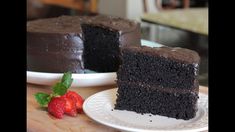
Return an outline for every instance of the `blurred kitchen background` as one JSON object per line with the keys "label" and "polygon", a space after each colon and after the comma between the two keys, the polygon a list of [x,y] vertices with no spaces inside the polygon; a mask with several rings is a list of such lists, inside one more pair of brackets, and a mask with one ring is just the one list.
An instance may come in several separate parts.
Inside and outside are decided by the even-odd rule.
{"label": "blurred kitchen background", "polygon": [[201,57],[201,61],[199,77],[200,85],[208,86],[208,18],[208,0],[27,0],[27,20],[33,20],[43,18],[47,18],[54,17],[62,15],[94,15],[101,14],[117,16],[134,20],[141,22],[142,39],[153,41],[167,46],[182,47],[191,49],[197,51]]}

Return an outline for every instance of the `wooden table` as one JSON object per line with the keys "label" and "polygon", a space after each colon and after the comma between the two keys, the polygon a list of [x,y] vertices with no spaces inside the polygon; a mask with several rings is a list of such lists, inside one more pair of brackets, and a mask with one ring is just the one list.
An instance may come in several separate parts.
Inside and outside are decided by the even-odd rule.
{"label": "wooden table", "polygon": [[[30,132],[60,132],[64,131],[75,132],[119,132],[119,130],[113,129],[113,128],[102,125],[92,120],[84,114],[80,114],[76,117],[72,117],[68,116],[65,115],[63,119],[56,119],[49,115],[48,114],[46,110],[39,107],[33,96],[34,93],[40,92],[44,92],[49,93],[51,89],[47,86],[41,86],[37,85],[27,84],[27,131]],[[114,88],[117,86],[113,85],[115,86],[94,87],[86,88],[71,88],[71,90],[73,90],[79,93],[83,98],[87,98],[91,95],[100,91],[106,90],[107,89]],[[200,92],[206,93],[207,95],[208,91],[208,88],[206,87],[200,86]]]}
{"label": "wooden table", "polygon": [[144,14],[141,18],[141,20],[145,22],[157,24],[157,25],[161,25],[174,28],[188,31],[203,35],[208,35],[208,8],[191,8],[187,9],[177,9],[171,10],[161,11],[157,13],[148,13]]}

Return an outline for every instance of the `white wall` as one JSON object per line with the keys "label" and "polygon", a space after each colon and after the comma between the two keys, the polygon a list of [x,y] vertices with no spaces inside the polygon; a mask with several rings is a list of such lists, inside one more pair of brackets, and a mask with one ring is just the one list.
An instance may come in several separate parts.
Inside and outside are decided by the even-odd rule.
{"label": "white wall", "polygon": [[[127,6],[126,4],[127,11],[127,15],[126,17],[130,19],[132,19],[140,21],[141,14],[142,16],[144,12],[143,0],[127,0]],[[156,1],[154,0],[147,0],[147,8],[149,13],[152,12],[157,12],[157,10],[154,3]]]}
{"label": "white wall", "polygon": [[122,17],[126,17],[126,0],[99,0],[98,3],[99,1],[98,12],[101,14],[110,15]]}
{"label": "white wall", "polygon": [[143,4],[143,0],[125,0],[127,1],[126,6],[127,9],[126,16],[128,19],[138,20],[141,15],[142,15],[144,11]]}
{"label": "white wall", "polygon": [[[99,4],[98,9],[99,13],[109,15],[117,16],[126,18],[140,21],[140,18],[143,13],[144,13],[143,4],[143,0],[99,0]],[[148,3],[147,4],[148,12],[157,12],[157,10],[154,3],[154,0],[147,0]]]}

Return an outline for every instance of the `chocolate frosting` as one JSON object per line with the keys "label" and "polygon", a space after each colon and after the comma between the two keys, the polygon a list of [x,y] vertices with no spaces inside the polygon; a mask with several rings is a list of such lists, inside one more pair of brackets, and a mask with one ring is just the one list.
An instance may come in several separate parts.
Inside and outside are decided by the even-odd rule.
{"label": "chocolate frosting", "polygon": [[132,21],[125,19],[119,17],[111,16],[98,15],[98,16],[92,18],[85,22],[85,24],[89,24],[95,26],[100,26],[105,28],[109,28],[111,30],[115,30],[120,32],[120,34],[124,34],[123,33],[134,31],[137,27],[138,28],[139,23],[134,21]]}
{"label": "chocolate frosting", "polygon": [[[134,52],[141,52],[145,54],[157,56],[173,59],[181,62],[191,64],[195,64],[195,66],[200,62],[200,58],[197,52],[185,48],[175,47],[165,47],[167,46],[161,47],[153,47],[155,48],[144,46],[130,46],[132,47],[127,49],[130,50]],[[124,50],[125,50],[125,48],[121,49]]]}
{"label": "chocolate frosting", "polygon": [[81,32],[81,28],[80,23],[85,21],[89,18],[88,17],[84,17],[82,16],[78,17],[66,16],[62,16],[54,18],[50,18],[35,20],[27,22],[27,32],[47,33],[53,33],[62,34],[75,33],[80,34]]}
{"label": "chocolate frosting", "polygon": [[27,69],[31,71],[50,72],[57,72],[61,73],[67,71],[71,71],[77,73],[82,73],[84,68],[82,55],[83,53],[83,42],[80,37],[76,34],[71,33],[62,35],[58,34],[50,33],[39,33],[33,32],[29,33],[28,31],[27,36]]}
{"label": "chocolate frosting", "polygon": [[81,24],[91,24],[95,26],[101,26],[106,28],[110,28],[110,30],[114,30],[118,31],[122,34],[123,33],[130,32],[138,28],[139,23],[134,21],[132,21],[118,17],[110,16],[98,15],[93,17],[89,16],[62,16],[55,18],[51,18],[36,20],[28,22],[27,23],[27,32],[31,32],[50,33],[59,33],[63,34],[74,33],[80,34],[81,32]]}

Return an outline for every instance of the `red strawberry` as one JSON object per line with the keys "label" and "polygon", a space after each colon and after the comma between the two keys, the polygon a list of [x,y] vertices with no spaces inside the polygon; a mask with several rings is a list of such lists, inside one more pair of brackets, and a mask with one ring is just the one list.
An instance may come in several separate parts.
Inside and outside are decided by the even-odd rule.
{"label": "red strawberry", "polygon": [[54,117],[59,118],[61,119],[63,116],[65,108],[65,102],[66,104],[65,100],[59,97],[56,97],[52,98],[48,105],[48,112],[54,116]]}
{"label": "red strawberry", "polygon": [[76,116],[77,114],[76,106],[74,101],[71,99],[64,96],[61,96],[61,98],[63,98],[66,102],[65,109],[65,113],[71,116]]}
{"label": "red strawberry", "polygon": [[66,97],[71,99],[75,101],[76,107],[78,112],[82,112],[82,106],[84,101],[82,97],[80,95],[73,91],[69,91],[63,96],[67,96]]}

